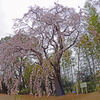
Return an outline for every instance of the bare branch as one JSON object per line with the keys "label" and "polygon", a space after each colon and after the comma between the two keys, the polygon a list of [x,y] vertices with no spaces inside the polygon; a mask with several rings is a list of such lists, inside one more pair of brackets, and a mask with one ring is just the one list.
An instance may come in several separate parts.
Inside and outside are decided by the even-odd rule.
{"label": "bare branch", "polygon": [[78,30],[78,33],[75,39],[71,45],[64,49],[63,48],[63,52],[64,52],[74,45],[76,42],[80,32]]}

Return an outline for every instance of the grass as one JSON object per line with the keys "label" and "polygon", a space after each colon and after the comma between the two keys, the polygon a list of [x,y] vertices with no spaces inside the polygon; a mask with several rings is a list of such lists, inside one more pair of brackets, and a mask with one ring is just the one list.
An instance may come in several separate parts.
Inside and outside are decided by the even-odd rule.
{"label": "grass", "polygon": [[35,99],[35,97],[30,95],[17,95],[13,96],[4,94],[0,94],[0,100],[95,100],[100,100],[100,93],[98,92],[92,92],[94,93],[84,94],[80,94],[79,96],[75,94],[69,94],[62,96],[58,97],[52,96],[48,97],[44,96],[40,98],[37,98]]}

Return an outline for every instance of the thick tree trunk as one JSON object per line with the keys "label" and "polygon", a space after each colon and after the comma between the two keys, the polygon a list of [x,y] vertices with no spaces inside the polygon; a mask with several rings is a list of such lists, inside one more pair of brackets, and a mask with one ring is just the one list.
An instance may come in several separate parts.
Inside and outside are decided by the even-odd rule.
{"label": "thick tree trunk", "polygon": [[62,84],[61,77],[56,76],[54,79],[55,81],[56,95],[56,96],[60,96],[65,95]]}
{"label": "thick tree trunk", "polygon": [[23,89],[25,89],[25,85],[24,78],[22,75],[22,85]]}

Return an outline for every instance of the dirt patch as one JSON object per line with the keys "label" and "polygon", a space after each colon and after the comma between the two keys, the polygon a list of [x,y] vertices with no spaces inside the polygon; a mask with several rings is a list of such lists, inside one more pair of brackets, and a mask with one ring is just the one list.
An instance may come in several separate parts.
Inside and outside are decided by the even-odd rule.
{"label": "dirt patch", "polygon": [[100,100],[100,92],[93,92],[95,93],[90,93],[86,95],[84,97],[83,96],[81,100]]}
{"label": "dirt patch", "polygon": [[37,98],[35,99],[35,97],[31,95],[17,95],[13,96],[4,94],[0,94],[0,100],[95,100],[100,100],[100,93],[98,92],[93,92],[95,93],[84,94],[80,94],[79,96],[75,94],[69,94],[62,96],[58,97],[52,96],[48,97],[44,96],[40,98]]}

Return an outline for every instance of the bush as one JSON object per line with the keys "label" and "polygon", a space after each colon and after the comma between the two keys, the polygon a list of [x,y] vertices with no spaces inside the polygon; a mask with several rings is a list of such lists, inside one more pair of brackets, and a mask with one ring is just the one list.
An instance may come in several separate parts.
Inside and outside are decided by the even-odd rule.
{"label": "bush", "polygon": [[30,92],[30,88],[25,88],[27,89],[22,89],[21,92],[21,94],[29,94]]}
{"label": "bush", "polygon": [[96,85],[94,81],[89,81],[91,82],[87,82],[87,89],[89,93],[92,92],[94,92],[96,88]]}

